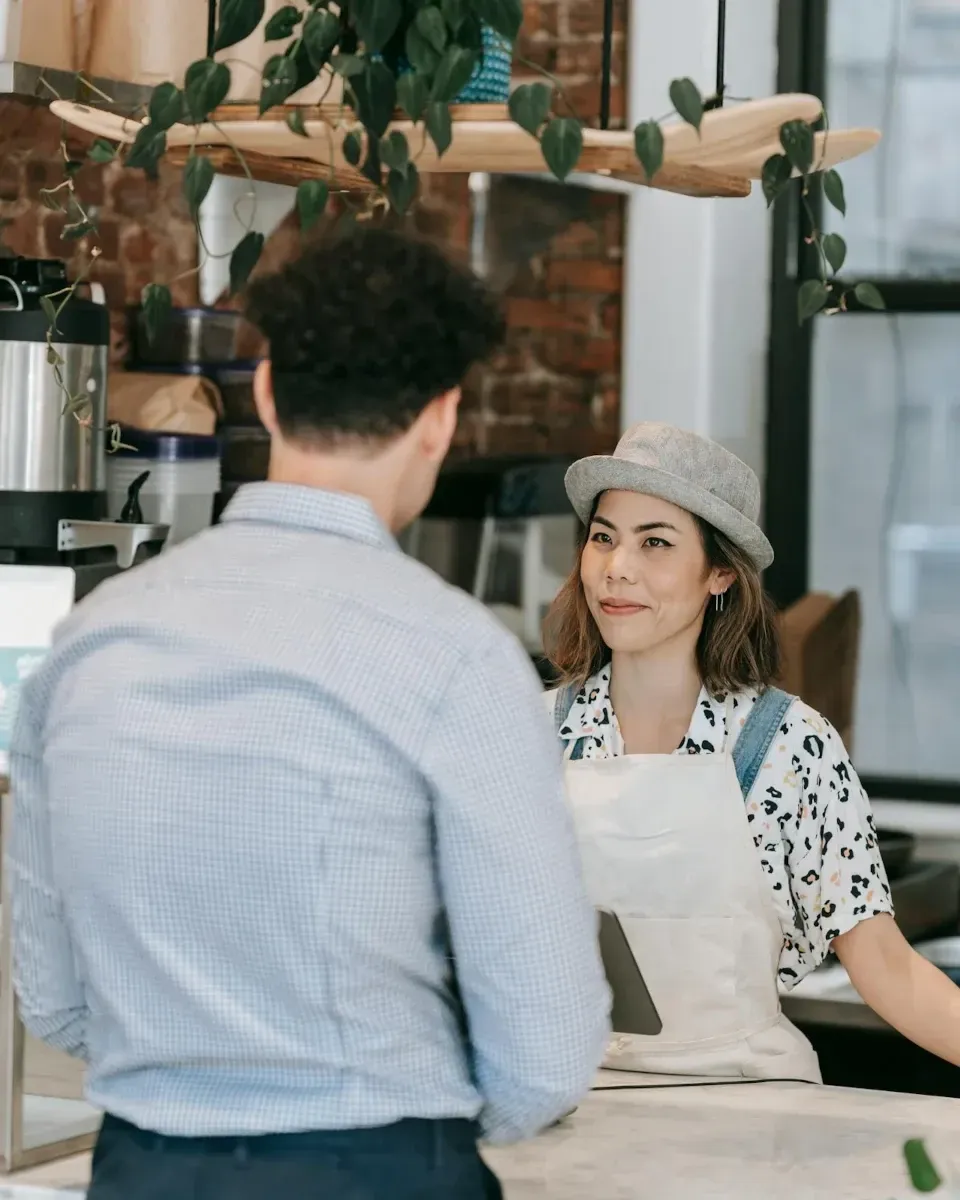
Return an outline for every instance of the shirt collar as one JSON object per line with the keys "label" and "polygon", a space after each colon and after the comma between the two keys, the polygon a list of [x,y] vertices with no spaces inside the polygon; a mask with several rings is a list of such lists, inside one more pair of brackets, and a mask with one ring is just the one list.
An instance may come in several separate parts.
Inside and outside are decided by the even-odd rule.
{"label": "shirt collar", "polygon": [[239,489],[222,514],[221,522],[246,522],[333,534],[358,542],[387,549],[398,550],[398,545],[367,500],[356,495],[302,486],[269,482],[246,484]]}
{"label": "shirt collar", "polygon": [[[610,697],[611,664],[608,663],[591,677],[576,696],[563,723],[559,734],[560,740],[569,743],[585,737],[595,738],[609,756],[623,754],[622,739]],[[706,688],[702,688],[686,735],[677,749],[677,753],[688,753],[705,745],[713,750],[720,750],[726,742],[727,722],[725,698],[712,696]]]}

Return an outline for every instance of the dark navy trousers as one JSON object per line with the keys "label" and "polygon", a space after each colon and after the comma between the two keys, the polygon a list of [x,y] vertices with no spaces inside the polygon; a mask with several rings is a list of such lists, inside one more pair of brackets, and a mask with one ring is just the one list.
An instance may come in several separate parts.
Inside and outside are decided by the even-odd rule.
{"label": "dark navy trousers", "polygon": [[477,1153],[477,1126],[465,1120],[407,1120],[382,1128],[241,1137],[174,1138],[147,1132],[109,1115],[105,1117],[93,1157],[93,1177],[87,1200],[502,1200],[500,1185]]}

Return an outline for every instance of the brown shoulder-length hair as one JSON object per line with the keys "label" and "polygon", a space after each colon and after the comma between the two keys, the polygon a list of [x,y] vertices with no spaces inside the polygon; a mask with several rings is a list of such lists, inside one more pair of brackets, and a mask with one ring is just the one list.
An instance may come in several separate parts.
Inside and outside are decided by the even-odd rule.
{"label": "brown shoulder-length hair", "polygon": [[[718,611],[713,604],[708,604],[696,651],[698,668],[702,683],[713,696],[752,688],[762,690],[774,683],[780,673],[781,655],[778,620],[773,604],[763,589],[760,572],[750,557],[719,531],[694,514],[709,567],[732,570],[735,578],[724,597],[723,609]],[[561,683],[583,683],[610,660],[610,653],[587,606],[580,574],[580,558],[589,535],[590,521],[582,531],[575,565],[547,613],[543,630],[545,655],[561,676]]]}

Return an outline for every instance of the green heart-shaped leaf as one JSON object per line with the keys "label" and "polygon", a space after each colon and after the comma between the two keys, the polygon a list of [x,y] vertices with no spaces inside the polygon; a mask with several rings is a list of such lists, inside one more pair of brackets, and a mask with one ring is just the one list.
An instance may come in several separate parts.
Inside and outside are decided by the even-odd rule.
{"label": "green heart-shaped leaf", "polygon": [[408,116],[414,121],[419,121],[427,102],[428,94],[428,85],[422,75],[415,71],[408,71],[397,80],[397,96],[399,105]]}
{"label": "green heart-shaped leaf", "polygon": [[392,206],[398,213],[403,214],[407,212],[417,193],[419,182],[419,175],[415,165],[411,162],[404,172],[391,170],[388,177],[387,192]]}
{"label": "green heart-shaped leaf", "polygon": [[352,77],[351,84],[356,102],[357,115],[362,123],[375,139],[379,139],[385,132],[393,116],[397,96],[395,76],[383,61],[366,62],[362,74]]}
{"label": "green heart-shaped leaf", "polygon": [[405,56],[415,70],[426,76],[432,76],[440,62],[440,55],[419,31],[414,23],[408,27],[405,37]]}
{"label": "green heart-shaped leaf", "polygon": [[303,110],[299,107],[286,114],[285,119],[288,128],[295,134],[301,137],[307,138],[309,136],[305,128]]}
{"label": "green heart-shaped leaf", "polygon": [[452,45],[446,50],[439,63],[436,70],[431,91],[431,100],[443,102],[453,102],[472,77],[478,58],[474,52],[457,45]]}
{"label": "green heart-shaped leaf", "polygon": [[57,309],[53,302],[48,296],[42,295],[39,301],[42,310],[47,319],[49,330],[55,333],[59,332],[56,325],[57,317]]}
{"label": "green heart-shaped leaf", "polygon": [[260,233],[251,231],[246,234],[236,246],[231,256],[229,268],[230,282],[230,294],[235,295],[243,288],[260,258],[264,244],[264,235]]}
{"label": "green heart-shaped leaf", "polygon": [[158,130],[167,130],[180,120],[183,110],[183,97],[180,91],[173,83],[165,82],[156,87],[151,96],[149,106],[149,116],[151,125]]}
{"label": "green heart-shaped leaf", "polygon": [[259,109],[261,116],[274,106],[283,103],[297,88],[297,70],[293,59],[285,55],[277,55],[270,58],[265,65],[262,72],[262,86]]}
{"label": "green heart-shaped leaf", "polygon": [[801,324],[822,310],[826,305],[830,296],[829,288],[820,280],[808,280],[801,285],[798,294],[798,319]]}
{"label": "green heart-shaped leaf", "polygon": [[351,0],[350,9],[358,35],[368,51],[375,52],[382,50],[397,28],[403,15],[403,8],[401,0]]}
{"label": "green heart-shaped leaf", "polygon": [[347,133],[343,140],[342,146],[344,157],[349,164],[355,167],[359,165],[361,159],[363,148],[363,143],[361,135],[358,131],[354,130]]}
{"label": "green heart-shaped leaf", "polygon": [[432,4],[418,11],[416,18],[416,27],[418,31],[428,43],[438,54],[442,54],[446,47],[448,34],[446,22],[440,10]]}
{"label": "green heart-shaped leaf", "polygon": [[291,37],[303,17],[303,13],[293,5],[285,5],[278,10],[269,18],[264,31],[264,41],[266,42],[285,39]]}
{"label": "green heart-shaped leaf", "polygon": [[405,134],[395,130],[379,142],[379,154],[381,162],[392,170],[405,171],[409,162],[409,148]]}
{"label": "green heart-shaped leaf", "polygon": [[200,206],[208,193],[214,179],[215,172],[212,164],[208,158],[193,154],[188,159],[183,172],[183,190],[192,218],[196,220]]}
{"label": "green heart-shaped leaf", "polygon": [[141,127],[124,161],[126,167],[143,169],[149,173],[155,173],[160,159],[166,151],[166,132],[155,128],[148,124]]}
{"label": "green heart-shaped leaf", "polygon": [[635,152],[644,170],[648,182],[652,181],[662,167],[664,155],[664,139],[662,130],[658,122],[651,120],[636,125],[634,132]]}
{"label": "green heart-shaped leaf", "polygon": [[704,102],[699,89],[691,78],[680,78],[672,81],[669,88],[670,100],[681,119],[699,131],[704,113]]}
{"label": "green heart-shaped leaf", "polygon": [[843,237],[835,233],[829,233],[822,238],[822,248],[824,256],[835,274],[840,272],[846,259],[847,251],[847,246]]}
{"label": "green heart-shaped leaf", "polygon": [[310,13],[304,25],[302,33],[303,41],[314,69],[319,71],[327,62],[333,49],[337,44],[341,35],[341,28],[339,19],[326,9],[319,9]]}
{"label": "green heart-shaped leaf", "polygon": [[842,179],[835,170],[829,170],[823,173],[822,182],[824,196],[834,209],[842,215],[846,216],[846,204],[844,187]]}
{"label": "green heart-shaped leaf", "polygon": [[263,18],[265,10],[265,0],[220,0],[219,9],[219,21],[213,48],[214,53],[234,45],[244,40],[256,30]]}
{"label": "green heart-shaped leaf", "polygon": [[467,0],[441,0],[441,6],[444,19],[451,32],[456,35],[467,18]]}
{"label": "green heart-shaped leaf", "polygon": [[193,123],[200,123],[206,120],[211,112],[223,102],[229,92],[231,76],[228,66],[210,59],[202,59],[190,65],[187,70],[183,95],[185,112],[189,121]]}
{"label": "green heart-shaped leaf", "polygon": [[307,232],[319,219],[324,212],[328,201],[329,191],[327,184],[320,180],[308,180],[300,183],[297,190],[296,202],[302,232]]}
{"label": "green heart-shaped leaf", "polygon": [[884,311],[886,307],[885,300],[876,286],[868,282],[864,282],[857,285],[854,289],[854,294],[858,302],[866,308],[876,311]]}
{"label": "green heart-shaped leaf", "polygon": [[768,158],[763,165],[761,179],[763,193],[766,199],[768,206],[772,205],[788,186],[792,177],[792,166],[786,155],[777,154]]}
{"label": "green heart-shaped leaf", "polygon": [[97,138],[88,151],[88,158],[92,161],[98,163],[105,163],[115,160],[117,153],[117,149],[112,143],[101,138]]}
{"label": "green heart-shaped leaf", "polygon": [[542,152],[547,166],[558,180],[564,181],[575,168],[580,157],[583,143],[582,129],[579,121],[573,118],[555,118],[546,126],[540,139]]}
{"label": "green heart-shaped leaf", "polygon": [[808,173],[813,163],[814,147],[814,132],[812,126],[801,120],[793,120],[782,125],[780,131],[780,142],[792,167],[804,175]]}
{"label": "green heart-shaped leaf", "polygon": [[532,136],[536,137],[549,116],[552,100],[552,89],[543,83],[521,84],[511,93],[508,103],[508,111],[513,121]]}
{"label": "green heart-shaped leaf", "polygon": [[427,109],[425,119],[426,130],[434,143],[440,158],[448,150],[452,140],[452,121],[449,107],[446,103],[438,102],[431,102]]}
{"label": "green heart-shaped leaf", "polygon": [[335,73],[344,78],[351,79],[355,78],[364,73],[365,67],[364,60],[358,56],[350,54],[340,54],[333,57],[330,64]]}

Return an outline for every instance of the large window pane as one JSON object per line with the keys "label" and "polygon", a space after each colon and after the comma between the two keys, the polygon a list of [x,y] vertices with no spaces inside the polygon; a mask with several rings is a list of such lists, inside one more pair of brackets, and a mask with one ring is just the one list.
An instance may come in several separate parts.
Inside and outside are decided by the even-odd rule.
{"label": "large window pane", "polygon": [[862,598],[864,619],[856,726],[856,759],[859,770],[876,774],[960,780],[960,737],[956,732],[960,705],[960,317],[953,315],[873,315],[818,320],[815,333],[812,409],[810,589],[838,593],[855,586]]}
{"label": "large window pane", "polygon": [[960,278],[960,105],[960,0],[829,0],[828,54],[826,90],[832,127],[871,126],[881,128],[885,137],[876,151],[842,167],[848,198],[848,216],[845,222],[833,213],[827,221],[849,238],[848,275]]}

